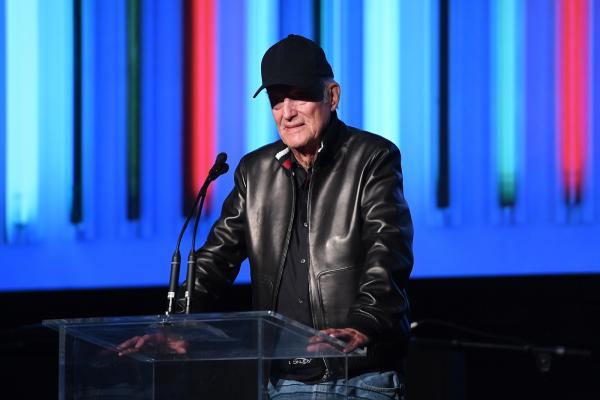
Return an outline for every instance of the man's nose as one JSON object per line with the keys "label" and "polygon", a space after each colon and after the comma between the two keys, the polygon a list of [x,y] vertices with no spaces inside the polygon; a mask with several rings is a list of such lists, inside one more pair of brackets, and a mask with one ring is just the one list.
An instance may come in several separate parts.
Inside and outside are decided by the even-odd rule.
{"label": "man's nose", "polygon": [[286,119],[290,119],[294,117],[297,113],[294,100],[287,98],[285,98],[283,102],[283,117]]}

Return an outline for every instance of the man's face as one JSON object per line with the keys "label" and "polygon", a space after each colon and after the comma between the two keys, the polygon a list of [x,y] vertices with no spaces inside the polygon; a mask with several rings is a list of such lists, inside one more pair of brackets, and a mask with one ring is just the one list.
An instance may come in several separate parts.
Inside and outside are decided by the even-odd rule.
{"label": "man's face", "polygon": [[323,90],[316,94],[311,92],[290,86],[282,85],[276,85],[267,89],[274,119],[281,139],[289,148],[302,152],[311,152],[319,147],[322,132],[330,119],[331,113],[334,109],[330,96],[323,97]]}

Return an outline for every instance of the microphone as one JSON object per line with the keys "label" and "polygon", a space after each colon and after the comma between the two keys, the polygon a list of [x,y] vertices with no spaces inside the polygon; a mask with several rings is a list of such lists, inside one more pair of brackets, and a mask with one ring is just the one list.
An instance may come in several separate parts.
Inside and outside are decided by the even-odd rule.
{"label": "microphone", "polygon": [[181,261],[180,250],[180,243],[190,221],[200,202],[199,210],[196,216],[192,241],[192,249],[188,258],[187,285],[187,289],[185,293],[186,303],[186,313],[189,313],[189,309],[191,300],[191,295],[193,286],[195,257],[195,239],[199,218],[209,184],[221,175],[225,173],[229,170],[229,165],[226,163],[227,157],[226,153],[219,153],[214,164],[211,168],[207,177],[197,196],[180,232],[178,238],[175,251],[172,256],[171,265],[171,271],[169,285],[169,290],[167,295],[168,301],[168,307],[165,315],[171,314],[174,300],[177,291],[180,273],[180,265]]}
{"label": "microphone", "polygon": [[227,172],[229,168],[226,162],[227,158],[227,153],[222,152],[217,155],[215,163],[209,172],[209,177],[212,182],[219,176]]}
{"label": "microphone", "polygon": [[196,255],[195,252],[196,247],[195,242],[198,227],[207,190],[210,183],[229,170],[229,166],[226,162],[227,158],[227,154],[223,152],[218,154],[215,163],[211,169],[200,191],[202,195],[194,223],[192,238],[192,246],[188,255],[186,281],[185,299],[186,299],[185,313],[189,314],[191,310],[191,304],[195,274]]}

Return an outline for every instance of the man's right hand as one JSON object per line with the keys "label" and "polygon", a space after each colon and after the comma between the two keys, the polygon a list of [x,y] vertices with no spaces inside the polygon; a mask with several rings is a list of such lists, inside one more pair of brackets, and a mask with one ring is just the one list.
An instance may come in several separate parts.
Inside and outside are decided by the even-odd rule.
{"label": "man's right hand", "polygon": [[[361,332],[353,328],[332,328],[328,329],[322,330],[320,332],[331,337],[339,339],[347,343],[342,351],[345,353],[351,352],[359,347],[363,347],[369,343],[369,338]],[[320,336],[315,336],[310,339],[307,349],[309,351],[316,352],[332,347]]]}
{"label": "man's right hand", "polygon": [[125,355],[147,348],[151,348],[160,352],[166,352],[178,354],[186,354],[188,349],[188,343],[180,337],[176,335],[172,335],[162,332],[157,332],[133,337],[120,344],[117,347],[119,357]]}

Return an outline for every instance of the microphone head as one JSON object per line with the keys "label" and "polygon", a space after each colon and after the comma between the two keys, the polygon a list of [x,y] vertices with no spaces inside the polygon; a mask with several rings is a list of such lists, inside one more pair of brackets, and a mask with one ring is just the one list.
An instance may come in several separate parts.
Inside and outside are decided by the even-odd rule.
{"label": "microphone head", "polygon": [[214,165],[210,170],[208,179],[214,180],[221,175],[228,171],[229,167],[226,163],[227,154],[223,152],[218,154]]}
{"label": "microphone head", "polygon": [[211,170],[209,174],[209,178],[210,180],[214,180],[218,178],[220,176],[224,174],[229,171],[229,166],[228,164],[224,162],[223,164],[218,165],[218,164],[214,166]]}
{"label": "microphone head", "polygon": [[213,177],[213,179],[215,179],[220,176],[228,172],[229,168],[229,165],[226,163],[224,163],[218,167],[215,171],[215,173]]}
{"label": "microphone head", "polygon": [[216,158],[215,164],[220,164],[225,163],[227,159],[227,154],[224,152],[222,152],[218,154]]}

